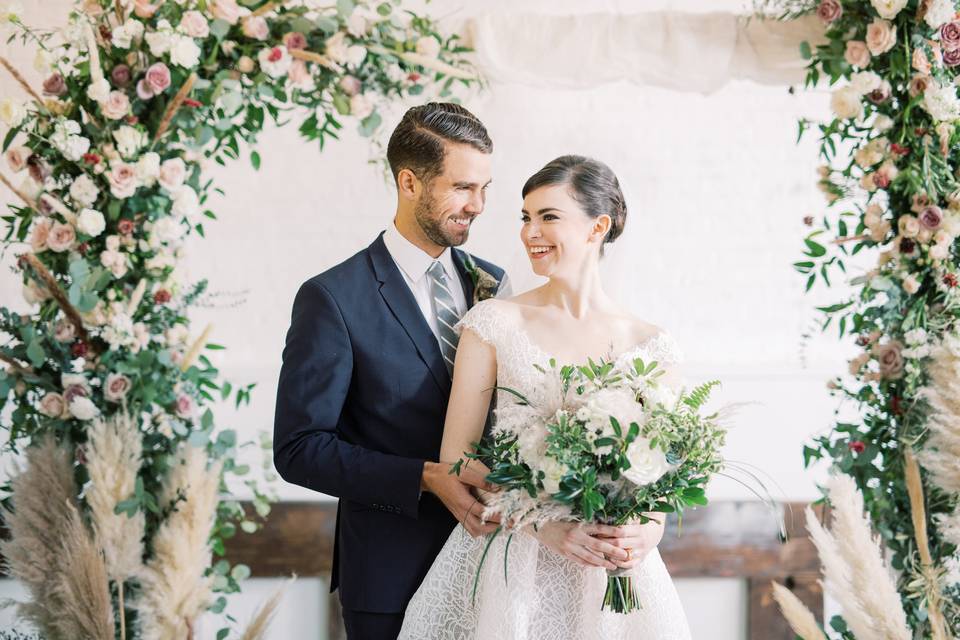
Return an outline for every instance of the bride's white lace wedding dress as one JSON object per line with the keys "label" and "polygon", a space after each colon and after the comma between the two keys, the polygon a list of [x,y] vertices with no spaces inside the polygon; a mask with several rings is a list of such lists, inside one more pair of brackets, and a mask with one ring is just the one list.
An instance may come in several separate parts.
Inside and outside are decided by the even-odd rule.
{"label": "bride's white lace wedding dress", "polygon": [[[400,640],[690,640],[690,634],[685,615],[671,579],[656,548],[632,571],[642,609],[627,615],[600,611],[608,576],[602,568],[585,568],[551,551],[527,533],[516,533],[509,545],[508,559],[505,563],[506,535],[497,536],[486,555],[477,586],[475,601],[470,597],[487,538],[474,539],[459,524],[454,530],[406,610]],[[457,326],[468,327],[496,349],[498,385],[516,389],[534,401],[538,392],[534,362],[548,368],[550,358],[500,305],[502,301],[483,301],[468,311]],[[681,356],[674,340],[663,332],[619,355],[619,359],[641,358],[666,363],[677,362]],[[498,407],[514,399],[506,392],[498,391]]]}

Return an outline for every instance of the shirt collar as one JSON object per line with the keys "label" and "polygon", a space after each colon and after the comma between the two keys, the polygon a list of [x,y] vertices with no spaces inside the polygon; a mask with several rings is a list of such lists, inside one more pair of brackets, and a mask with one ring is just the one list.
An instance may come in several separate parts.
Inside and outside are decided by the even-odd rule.
{"label": "shirt collar", "polygon": [[[383,239],[387,249],[399,267],[411,281],[418,282],[426,273],[434,261],[432,257],[400,234],[394,223],[390,223],[385,231]],[[443,266],[448,278],[460,278],[453,262],[451,250],[448,246],[437,259]]]}

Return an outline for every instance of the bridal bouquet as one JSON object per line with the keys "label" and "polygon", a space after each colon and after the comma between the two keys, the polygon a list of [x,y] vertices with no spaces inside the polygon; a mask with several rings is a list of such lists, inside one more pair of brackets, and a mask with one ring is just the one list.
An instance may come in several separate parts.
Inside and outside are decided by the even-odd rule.
{"label": "bridal bouquet", "polygon": [[[632,520],[650,521],[644,514],[652,512],[679,512],[688,505],[706,505],[705,486],[711,475],[721,469],[725,429],[720,426],[717,414],[701,416],[701,408],[718,381],[709,382],[688,393],[676,392],[658,380],[664,372],[654,362],[647,364],[638,358],[628,366],[591,362],[587,366],[537,367],[542,377],[538,401],[531,400],[514,390],[500,387],[514,396],[517,401],[497,410],[495,427],[466,458],[479,460],[491,470],[486,479],[502,489],[489,498],[485,516],[500,515],[503,529],[514,531],[528,524],[536,526],[552,519],[620,525]],[[602,608],[625,614],[641,606],[626,570],[608,571],[608,583]],[[453,467],[456,473],[464,463],[463,459]]]}

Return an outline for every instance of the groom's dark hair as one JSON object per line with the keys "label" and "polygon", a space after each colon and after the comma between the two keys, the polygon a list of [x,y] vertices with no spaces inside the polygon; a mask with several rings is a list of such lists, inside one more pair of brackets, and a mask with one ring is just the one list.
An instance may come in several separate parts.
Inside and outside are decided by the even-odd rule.
{"label": "groom's dark hair", "polygon": [[387,157],[395,182],[400,171],[405,168],[410,169],[420,180],[425,182],[442,173],[445,153],[445,142],[467,144],[484,153],[492,153],[493,144],[485,127],[479,119],[460,104],[431,102],[408,110],[392,134],[387,147]]}

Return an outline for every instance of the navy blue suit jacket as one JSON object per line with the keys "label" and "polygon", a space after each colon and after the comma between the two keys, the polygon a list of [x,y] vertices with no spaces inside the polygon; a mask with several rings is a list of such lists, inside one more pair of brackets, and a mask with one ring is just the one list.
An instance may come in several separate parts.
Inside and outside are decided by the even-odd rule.
{"label": "navy blue suit jacket", "polygon": [[[456,523],[434,494],[419,492],[424,462],[438,459],[451,381],[437,341],[403,277],[384,244],[382,234],[368,248],[303,284],[295,297],[279,381],[274,430],[274,463],[283,480],[339,498],[331,589],[338,589],[344,609],[384,613],[402,613]],[[453,248],[453,261],[461,277],[468,306],[472,304],[474,286],[465,266],[465,253]],[[503,270],[488,262],[474,258],[475,264],[502,282]]]}

